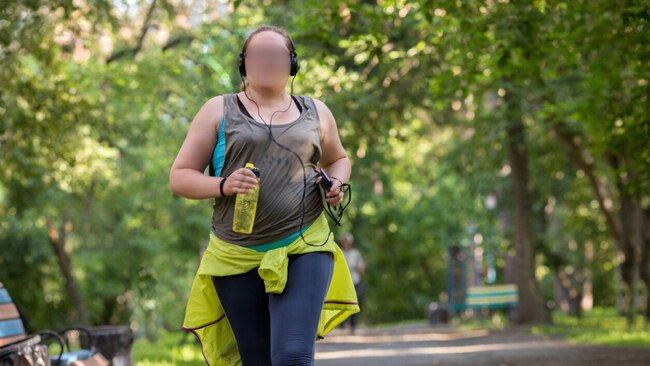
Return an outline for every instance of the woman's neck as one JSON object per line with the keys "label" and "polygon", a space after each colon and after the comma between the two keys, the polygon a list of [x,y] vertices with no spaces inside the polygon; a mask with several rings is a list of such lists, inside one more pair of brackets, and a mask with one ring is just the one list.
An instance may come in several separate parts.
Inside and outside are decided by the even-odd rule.
{"label": "woman's neck", "polygon": [[261,107],[270,107],[275,108],[282,105],[286,104],[288,95],[284,89],[261,88],[257,88],[253,87],[249,84],[246,88],[246,94],[249,98],[254,100]]}

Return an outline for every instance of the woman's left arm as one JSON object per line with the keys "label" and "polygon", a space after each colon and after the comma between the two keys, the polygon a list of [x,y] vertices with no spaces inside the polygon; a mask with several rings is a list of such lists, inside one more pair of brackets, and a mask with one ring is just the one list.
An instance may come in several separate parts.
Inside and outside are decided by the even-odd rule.
{"label": "woman's left arm", "polygon": [[340,189],[340,184],[348,182],[351,172],[351,164],[347,154],[341,143],[335,119],[329,108],[321,101],[314,99],[320,120],[321,132],[321,146],[322,154],[319,163],[320,167],[332,178],[333,183],[332,187],[326,195],[326,201],[332,205],[337,205],[341,203],[343,199],[343,193]]}

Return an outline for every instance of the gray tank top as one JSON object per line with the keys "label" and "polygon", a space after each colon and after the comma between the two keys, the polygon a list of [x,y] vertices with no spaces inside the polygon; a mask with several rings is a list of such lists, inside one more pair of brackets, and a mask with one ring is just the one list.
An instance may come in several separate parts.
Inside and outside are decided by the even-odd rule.
{"label": "gray tank top", "polygon": [[[317,173],[316,165],[321,157],[320,134],[320,120],[313,100],[305,96],[295,96],[302,110],[301,115],[294,121],[281,125],[271,125],[273,136],[277,142],[293,150],[293,152],[285,150],[270,139],[268,126],[253,119],[240,111],[237,94],[224,94],[224,115],[220,123],[217,141],[210,166],[211,175],[226,177],[249,162],[253,163],[260,171],[260,189],[257,210],[252,234],[244,234],[233,232],[232,227],[235,202],[235,195],[215,199],[212,220],[212,232],[220,239],[230,243],[245,246],[250,246],[270,243],[296,235],[300,230],[302,196],[305,189],[303,231],[324,211],[319,188],[316,183]],[[307,183],[305,188],[301,163],[295,154],[299,155],[304,164]]]}

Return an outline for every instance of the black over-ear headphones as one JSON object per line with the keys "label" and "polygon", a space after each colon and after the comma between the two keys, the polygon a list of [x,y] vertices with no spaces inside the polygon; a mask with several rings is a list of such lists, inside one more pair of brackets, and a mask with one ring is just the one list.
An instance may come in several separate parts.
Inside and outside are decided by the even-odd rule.
{"label": "black over-ear headphones", "polygon": [[[297,55],[293,41],[289,37],[288,39],[291,46],[290,59],[291,68],[290,66],[290,76],[295,76],[298,72],[299,68],[299,64],[297,59]],[[239,70],[240,74],[244,77],[246,76],[245,59],[245,55],[244,50],[241,50],[239,58]]]}

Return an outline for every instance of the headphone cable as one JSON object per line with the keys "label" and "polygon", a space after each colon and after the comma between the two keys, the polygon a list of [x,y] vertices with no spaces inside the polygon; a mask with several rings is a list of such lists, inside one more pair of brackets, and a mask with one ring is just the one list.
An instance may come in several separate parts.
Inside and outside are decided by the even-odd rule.
{"label": "headphone cable", "polygon": [[279,112],[283,113],[289,110],[293,102],[293,85],[296,75],[293,75],[290,88],[290,102],[286,109],[276,111],[272,114],[268,123],[264,119],[261,115],[260,109],[258,103],[249,96],[246,91],[244,76],[240,74],[241,79],[244,84],[244,93],[247,98],[255,104],[259,118],[268,126],[268,130],[271,141],[281,148],[293,154],[300,162],[303,173],[303,189],[301,203],[301,219],[299,229],[300,237],[307,245],[320,247],[326,244],[333,232],[333,229],[340,225],[344,210],[348,207],[351,202],[352,196],[351,186],[347,183],[343,183],[339,178],[331,177],[340,183],[339,188],[344,194],[348,192],[348,199],[346,203],[342,203],[334,210],[328,202],[323,208],[326,214],[335,224],[331,227],[324,242],[320,244],[309,243],[303,235],[303,230],[305,214],[305,204],[307,184],[305,164],[300,156],[292,149],[278,142],[273,135],[272,130],[272,120],[275,114]]}

